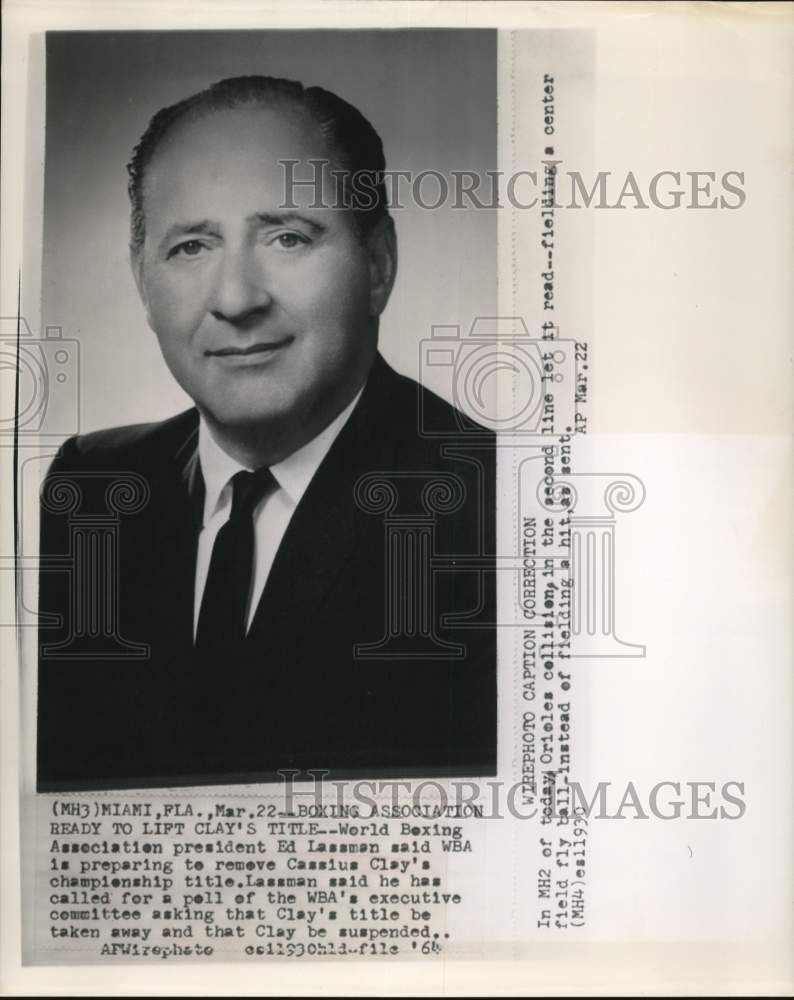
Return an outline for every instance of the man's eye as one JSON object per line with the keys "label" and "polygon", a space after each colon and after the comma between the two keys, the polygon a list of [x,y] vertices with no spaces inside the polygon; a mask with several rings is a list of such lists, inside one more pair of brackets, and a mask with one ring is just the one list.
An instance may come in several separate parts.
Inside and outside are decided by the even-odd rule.
{"label": "man's eye", "polygon": [[198,255],[206,247],[200,240],[190,240],[181,243],[173,247],[169,252],[168,256],[173,257],[179,255],[194,257]]}
{"label": "man's eye", "polygon": [[278,235],[274,241],[277,245],[284,249],[293,249],[301,245],[307,244],[310,242],[308,238],[297,232],[286,232]]}

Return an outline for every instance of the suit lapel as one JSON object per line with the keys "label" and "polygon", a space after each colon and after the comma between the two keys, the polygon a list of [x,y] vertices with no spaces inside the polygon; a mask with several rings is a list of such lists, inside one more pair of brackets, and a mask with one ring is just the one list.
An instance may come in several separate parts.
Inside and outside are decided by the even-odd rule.
{"label": "suit lapel", "polygon": [[155,473],[152,483],[152,539],[156,549],[153,562],[155,573],[151,585],[158,602],[155,613],[163,619],[160,624],[161,639],[167,648],[183,650],[192,645],[195,563],[204,489],[198,461],[198,415],[194,409],[185,415],[185,421],[169,444],[162,465]]}
{"label": "suit lapel", "polygon": [[391,449],[384,428],[383,412],[388,412],[390,371],[379,355],[359,402],[315,474],[292,517],[279,548],[249,631],[249,639],[267,631],[269,623],[277,622],[284,616],[297,622],[304,611],[309,622],[332,591],[334,582],[346,563],[357,550],[362,530],[362,515],[355,504],[354,491],[357,480],[364,473],[391,468]]}
{"label": "suit lapel", "polygon": [[[285,616],[298,622],[301,614],[312,615],[328,597],[341,570],[357,549],[365,516],[358,509],[353,495],[356,482],[363,474],[395,468],[390,408],[396,377],[378,354],[362,397],[317,471],[293,515],[278,550],[247,637],[261,641],[269,625]],[[194,410],[184,415],[169,449],[155,507],[157,521],[153,531],[158,549],[155,561],[160,573],[151,583],[168,609],[169,626],[178,645],[192,645],[194,591],[197,541],[202,522],[204,487],[198,456],[198,413]]]}

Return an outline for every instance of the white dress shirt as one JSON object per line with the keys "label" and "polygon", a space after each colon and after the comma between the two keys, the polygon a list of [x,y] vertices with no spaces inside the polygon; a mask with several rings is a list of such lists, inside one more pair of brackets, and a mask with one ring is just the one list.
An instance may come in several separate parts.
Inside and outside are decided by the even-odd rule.
{"label": "white dress shirt", "polygon": [[[251,624],[279,546],[286,531],[293,513],[317,470],[360,398],[362,389],[346,408],[317,436],[297,451],[270,469],[278,484],[278,489],[269,493],[256,507],[253,514],[255,543],[253,570],[253,583],[249,597],[247,629]],[[203,523],[198,542],[194,597],[194,637],[197,627],[200,607],[209,569],[215,537],[231,514],[232,488],[230,481],[236,473],[246,468],[224,451],[214,439],[205,421],[200,419],[198,453],[205,489]]]}

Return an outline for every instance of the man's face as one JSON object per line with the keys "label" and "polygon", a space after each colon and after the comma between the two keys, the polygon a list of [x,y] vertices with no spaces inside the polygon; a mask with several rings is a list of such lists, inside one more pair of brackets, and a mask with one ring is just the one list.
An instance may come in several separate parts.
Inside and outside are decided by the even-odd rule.
{"label": "man's face", "polygon": [[[392,283],[384,280],[377,253],[359,236],[351,212],[332,208],[334,186],[324,186],[331,194],[328,208],[311,208],[315,191],[299,186],[290,195],[298,210],[285,210],[284,174],[278,160],[332,159],[320,129],[301,109],[245,107],[217,112],[177,125],[161,143],[147,169],[144,188],[146,238],[143,248],[133,256],[133,269],[148,317],[172,374],[210,420],[230,430],[258,425],[324,425],[344,407],[363,382],[376,351],[376,317],[384,307]],[[307,177],[306,167],[297,167],[295,178]]]}

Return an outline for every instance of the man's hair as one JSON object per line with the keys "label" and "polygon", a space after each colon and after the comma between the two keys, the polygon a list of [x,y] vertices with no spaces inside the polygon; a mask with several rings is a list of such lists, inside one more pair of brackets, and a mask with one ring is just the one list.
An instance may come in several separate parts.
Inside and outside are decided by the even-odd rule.
{"label": "man's hair", "polygon": [[[305,87],[299,82],[267,76],[246,76],[221,80],[204,90],[156,112],[134,150],[127,166],[129,195],[131,206],[131,248],[136,251],[141,249],[145,240],[144,190],[145,172],[159,145],[171,129],[181,121],[199,118],[209,113],[246,106],[268,107],[293,104],[306,110],[324,133],[332,152],[335,168],[343,172],[343,190],[330,192],[333,206],[339,203],[353,211],[361,233],[365,235],[389,212],[384,180],[385,160],[380,136],[359,110],[335,94],[320,87]],[[365,178],[363,193],[355,181],[357,177]]]}

